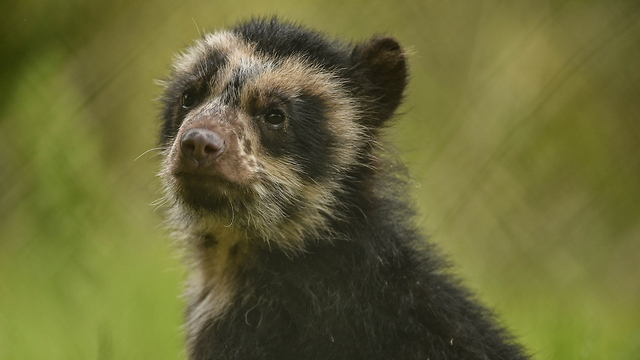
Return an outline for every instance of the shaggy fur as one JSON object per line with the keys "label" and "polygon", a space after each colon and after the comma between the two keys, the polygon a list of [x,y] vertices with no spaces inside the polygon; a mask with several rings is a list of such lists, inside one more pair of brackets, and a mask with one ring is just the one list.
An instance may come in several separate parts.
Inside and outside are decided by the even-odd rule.
{"label": "shaggy fur", "polygon": [[403,167],[390,161],[379,144],[379,134],[401,102],[407,79],[406,55],[395,39],[382,37],[355,44],[330,40],[318,33],[274,18],[246,22],[232,29],[205,36],[177,58],[171,78],[166,83],[161,141],[165,149],[162,176],[165,181],[170,223],[184,241],[190,265],[186,327],[189,359],[197,360],[222,359],[526,359],[525,353],[457,281],[447,274],[439,256],[411,224],[413,215],[405,196],[404,184],[397,172]]}

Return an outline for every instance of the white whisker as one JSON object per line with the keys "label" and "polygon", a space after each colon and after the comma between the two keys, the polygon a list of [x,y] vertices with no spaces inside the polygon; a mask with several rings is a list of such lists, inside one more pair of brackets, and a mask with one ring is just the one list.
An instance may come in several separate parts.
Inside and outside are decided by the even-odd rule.
{"label": "white whisker", "polygon": [[157,147],[159,148],[154,148],[147,150],[141,154],[133,160],[134,162],[136,161],[143,156],[148,153],[152,151],[160,150],[164,150],[167,148],[165,147]]}
{"label": "white whisker", "polygon": [[229,227],[233,224],[234,220],[234,209],[233,204],[230,200],[229,202],[231,207],[232,212],[232,216],[231,223],[227,225],[225,225],[225,227]]}
{"label": "white whisker", "polygon": [[154,212],[156,211],[168,202],[169,202],[169,198],[167,197],[162,197],[150,203],[151,206],[155,206],[154,211]]}

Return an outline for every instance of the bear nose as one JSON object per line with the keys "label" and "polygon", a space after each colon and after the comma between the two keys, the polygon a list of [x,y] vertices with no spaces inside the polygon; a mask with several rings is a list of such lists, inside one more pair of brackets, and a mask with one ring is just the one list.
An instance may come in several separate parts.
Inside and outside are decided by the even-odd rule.
{"label": "bear nose", "polygon": [[222,136],[215,132],[201,128],[192,128],[185,132],[182,137],[180,143],[180,150],[185,157],[194,161],[199,165],[206,165],[221,155],[227,146]]}

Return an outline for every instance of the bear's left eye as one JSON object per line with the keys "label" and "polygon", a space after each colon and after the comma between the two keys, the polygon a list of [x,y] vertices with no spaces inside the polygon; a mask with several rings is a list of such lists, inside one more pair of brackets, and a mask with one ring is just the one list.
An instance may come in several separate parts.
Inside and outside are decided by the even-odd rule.
{"label": "bear's left eye", "polygon": [[285,117],[284,113],[280,110],[276,109],[272,109],[267,112],[264,117],[265,122],[272,128],[275,129],[279,129],[283,127],[285,121]]}

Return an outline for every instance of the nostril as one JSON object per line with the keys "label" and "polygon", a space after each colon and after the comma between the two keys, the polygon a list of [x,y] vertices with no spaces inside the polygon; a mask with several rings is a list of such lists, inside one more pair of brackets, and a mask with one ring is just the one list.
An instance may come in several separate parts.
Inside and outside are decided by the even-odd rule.
{"label": "nostril", "polygon": [[195,145],[194,141],[189,139],[190,140],[186,140],[181,143],[181,147],[182,151],[186,153],[193,154],[195,151]]}
{"label": "nostril", "polygon": [[184,156],[200,164],[205,164],[218,157],[224,152],[226,145],[224,139],[217,133],[206,129],[198,128],[193,128],[184,133],[181,139],[180,149]]}
{"label": "nostril", "polygon": [[220,147],[216,147],[216,146],[210,144],[206,144],[204,148],[204,152],[207,154],[213,154],[219,151],[220,149]]}

